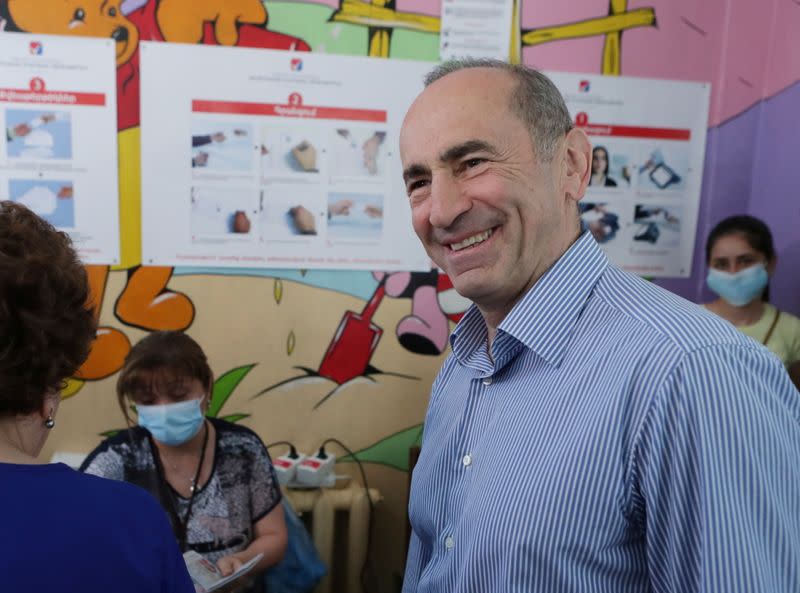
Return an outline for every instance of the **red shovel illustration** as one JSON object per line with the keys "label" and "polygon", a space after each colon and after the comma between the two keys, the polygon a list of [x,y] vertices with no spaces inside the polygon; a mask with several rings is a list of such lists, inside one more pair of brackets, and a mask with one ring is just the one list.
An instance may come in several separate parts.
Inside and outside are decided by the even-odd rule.
{"label": "red shovel illustration", "polygon": [[371,322],[372,318],[377,308],[385,295],[385,276],[379,283],[370,299],[360,314],[348,310],[343,316],[323,358],[318,371],[319,375],[329,378],[340,385],[356,377],[363,375],[368,366],[372,356],[383,333],[383,329]]}

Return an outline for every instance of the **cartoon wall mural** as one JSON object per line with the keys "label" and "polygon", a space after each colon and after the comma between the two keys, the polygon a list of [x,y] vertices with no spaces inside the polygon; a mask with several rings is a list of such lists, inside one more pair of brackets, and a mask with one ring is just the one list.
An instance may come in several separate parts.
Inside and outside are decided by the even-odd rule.
{"label": "cartoon wall mural", "polygon": [[[132,215],[139,205],[138,171],[139,149],[137,138],[123,142],[125,132],[139,125],[139,41],[143,40],[237,46],[306,51],[310,48],[302,39],[267,30],[268,12],[259,0],[189,2],[178,0],[108,2],[88,1],[36,3],[24,0],[8,0],[4,13],[6,30],[52,34],[110,37],[117,43],[118,126],[120,133],[120,166],[122,218],[123,268],[127,269],[128,281],[114,306],[116,316],[123,324],[147,330],[183,330],[190,326],[194,317],[194,308],[189,296],[166,288],[173,270],[161,267],[141,267],[138,258],[138,215]],[[106,378],[119,370],[131,344],[121,330],[101,325],[91,355],[78,372],[75,381],[67,389],[71,395],[80,387],[80,380],[97,380]],[[91,266],[87,269],[97,315],[105,297],[105,289],[109,267]]]}
{"label": "cartoon wall mural", "polygon": [[[161,329],[187,330],[202,343],[218,376],[220,410],[257,431],[267,443],[285,439],[310,452],[329,436],[345,442],[355,455],[341,458],[344,472],[355,458],[365,463],[370,486],[380,489],[385,499],[376,509],[372,556],[380,570],[378,590],[389,591],[403,567],[408,448],[420,442],[429,386],[447,351],[449,332],[468,306],[440,272],[341,272],[307,270],[169,268],[141,266],[139,227],[139,42],[145,40],[308,51],[435,61],[438,57],[439,3],[426,0],[312,0],[279,2],[247,0],[0,0],[0,30],[113,38],[117,43],[118,121],[123,262],[119,267],[87,267],[100,328],[91,356],[64,392],[63,419],[48,446],[52,450],[89,451],[102,433],[121,424],[113,393],[115,377],[132,343],[149,331]],[[775,222],[778,252],[799,253],[797,212],[791,220],[777,213],[785,200],[753,201],[753,175],[769,176],[772,194],[797,192],[789,180],[766,165],[755,166],[758,144],[776,154],[800,137],[800,130],[773,140],[757,130],[759,116],[780,118],[800,91],[800,59],[789,32],[800,29],[800,4],[776,1],[744,7],[727,0],[698,3],[687,0],[573,0],[517,0],[511,58],[545,69],[690,80],[710,80],[713,86],[705,181],[698,236],[730,209],[745,210]],[[660,282],[693,300],[701,295],[702,263],[698,257],[692,279]],[[789,311],[800,312],[800,297],[778,296]],[[727,168],[738,162],[734,176]]]}

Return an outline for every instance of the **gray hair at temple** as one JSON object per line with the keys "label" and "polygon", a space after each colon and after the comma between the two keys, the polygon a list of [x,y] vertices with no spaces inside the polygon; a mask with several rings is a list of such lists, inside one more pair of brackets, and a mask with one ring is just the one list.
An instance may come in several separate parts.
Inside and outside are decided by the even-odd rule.
{"label": "gray hair at temple", "polygon": [[510,98],[510,110],[527,126],[539,159],[543,162],[551,162],[559,141],[574,127],[561,93],[549,78],[537,70],[522,65],[510,64],[499,60],[468,58],[447,61],[436,67],[425,77],[424,82],[426,87],[449,74],[465,69],[480,68],[491,68],[505,71],[515,79],[517,85]]}

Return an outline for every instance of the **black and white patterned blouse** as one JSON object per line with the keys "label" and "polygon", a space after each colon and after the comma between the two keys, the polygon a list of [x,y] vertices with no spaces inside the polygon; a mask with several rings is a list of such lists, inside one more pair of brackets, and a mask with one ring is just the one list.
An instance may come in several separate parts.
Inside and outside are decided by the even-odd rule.
{"label": "black and white patterned blouse", "polygon": [[[192,549],[213,562],[224,556],[239,552],[247,547],[253,539],[253,525],[271,511],[281,500],[281,494],[268,452],[259,437],[248,428],[217,419],[209,418],[216,431],[214,462],[209,480],[195,492],[187,527],[185,550]],[[180,495],[164,480],[160,462],[154,456],[154,446],[147,430],[137,426],[104,440],[87,458],[81,467],[81,471],[103,477],[136,484],[152,493],[159,501],[169,516],[177,538],[180,530],[176,523],[175,510],[181,519],[185,518],[190,499]]]}

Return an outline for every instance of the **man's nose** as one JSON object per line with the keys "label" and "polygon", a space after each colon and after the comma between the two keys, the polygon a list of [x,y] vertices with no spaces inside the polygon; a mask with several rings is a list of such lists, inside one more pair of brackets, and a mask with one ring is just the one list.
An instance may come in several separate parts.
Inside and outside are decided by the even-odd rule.
{"label": "man's nose", "polygon": [[438,228],[449,228],[461,214],[470,209],[470,202],[461,190],[456,182],[444,175],[432,181],[431,192],[431,207],[429,221],[432,226]]}

